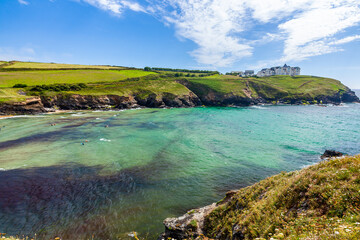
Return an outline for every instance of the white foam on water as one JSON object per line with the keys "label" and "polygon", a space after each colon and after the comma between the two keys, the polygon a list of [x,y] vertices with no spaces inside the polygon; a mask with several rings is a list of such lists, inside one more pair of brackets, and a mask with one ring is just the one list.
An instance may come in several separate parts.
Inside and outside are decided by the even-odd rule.
{"label": "white foam on water", "polygon": [[0,168],[0,171],[6,171],[6,169],[4,168]]}
{"label": "white foam on water", "polygon": [[71,116],[84,116],[86,114],[84,113],[73,113],[75,114],[71,114]]}
{"label": "white foam on water", "polygon": [[100,138],[100,141],[109,142],[111,142],[111,140],[103,138]]}
{"label": "white foam on water", "polygon": [[344,103],[343,103],[339,105],[338,106],[338,107],[349,108],[349,105]]}
{"label": "white foam on water", "polygon": [[0,118],[0,120],[5,119],[20,118],[42,118],[47,116],[39,115],[18,115],[16,116],[12,116],[4,117]]}
{"label": "white foam on water", "polygon": [[260,106],[251,106],[251,108],[259,109],[268,110],[268,108]]}

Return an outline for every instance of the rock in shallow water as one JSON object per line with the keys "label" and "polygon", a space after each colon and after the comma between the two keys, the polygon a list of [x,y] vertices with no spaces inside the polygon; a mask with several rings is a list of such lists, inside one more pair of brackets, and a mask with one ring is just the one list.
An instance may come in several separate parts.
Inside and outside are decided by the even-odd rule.
{"label": "rock in shallow water", "polygon": [[321,159],[323,159],[335,157],[340,157],[344,156],[344,154],[340,152],[333,150],[325,150],[324,154],[321,157]]}

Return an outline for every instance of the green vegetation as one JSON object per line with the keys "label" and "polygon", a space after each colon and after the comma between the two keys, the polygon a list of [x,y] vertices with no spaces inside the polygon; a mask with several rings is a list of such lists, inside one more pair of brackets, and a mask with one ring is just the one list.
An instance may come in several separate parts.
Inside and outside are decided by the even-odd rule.
{"label": "green vegetation", "polygon": [[196,94],[202,96],[206,95],[212,92],[217,93],[222,95],[225,94],[232,94],[237,95],[242,97],[246,97],[243,89],[247,87],[246,82],[240,78],[236,77],[219,75],[216,75],[203,78],[193,78],[189,79],[190,84],[189,88]]}
{"label": "green vegetation", "polygon": [[15,88],[23,88],[27,87],[27,84],[16,84],[12,87]]}
{"label": "green vegetation", "polygon": [[345,91],[346,87],[339,81],[333,79],[310,76],[276,76],[260,78],[242,78],[230,75],[214,75],[202,78],[192,78],[188,81],[191,83],[190,88],[194,93],[205,94],[213,93],[222,95],[227,94],[242,97],[250,96],[254,98],[259,97],[259,96],[270,100],[281,98],[287,99],[289,100],[302,98],[308,101],[314,101],[316,97],[333,95],[340,91]]}
{"label": "green vegetation", "polygon": [[156,94],[159,99],[163,94],[169,93],[178,96],[187,95],[190,91],[186,87],[172,80],[161,80],[163,79],[155,80],[149,80],[151,81],[141,79],[136,81],[129,79],[131,80],[127,80],[111,84],[98,84],[88,85],[88,88],[80,90],[75,94],[90,95],[118,95],[122,96],[135,95],[139,96],[141,98],[145,98],[151,94]]}
{"label": "green vegetation", "polygon": [[[256,99],[260,97],[269,102],[276,102],[280,99],[289,103],[302,100],[304,104],[320,102],[320,96],[332,96],[347,91],[347,88],[338,81],[333,79],[309,76],[277,76],[261,78],[242,78],[230,75],[221,75],[213,71],[159,68],[145,67],[145,70],[119,67],[44,63],[22,62],[4,62],[0,63],[0,102],[14,101],[18,99],[24,99],[24,95],[29,96],[46,95],[50,96],[61,92],[88,95],[119,95],[123,96],[134,95],[145,98],[151,94],[156,94],[158,98],[165,94],[186,95],[193,91],[204,103],[206,99],[215,100],[216,105],[227,104],[226,99],[232,97],[246,99]],[[86,84],[87,87],[76,88],[79,83]],[[8,90],[8,88],[18,88],[20,91]]]}
{"label": "green vegetation", "polygon": [[232,239],[232,235],[241,235],[246,239],[271,239],[360,239],[360,155],[358,156],[324,161],[318,164],[299,171],[284,173],[271,177],[251,186],[239,190],[230,201],[217,207],[205,220],[205,230],[210,238],[221,235],[221,239]]}
{"label": "green vegetation", "polygon": [[[80,84],[59,84],[41,85],[37,85],[31,88],[30,87],[30,91],[39,93],[39,94],[44,92],[45,91],[53,91],[57,92],[66,91],[79,91],[82,89],[87,88],[87,85],[83,83],[78,83]],[[37,93],[36,95],[38,95]]]}
{"label": "green vegetation", "polygon": [[26,84],[30,86],[46,84],[63,83],[73,84],[76,83],[88,83],[105,82],[109,82],[120,81],[129,78],[140,77],[145,76],[156,73],[152,72],[148,72],[140,70],[43,70],[37,71],[26,71],[0,72],[0,87],[11,87],[16,84]]}
{"label": "green vegetation", "polygon": [[31,97],[31,95],[24,96],[26,95],[23,94],[25,93],[21,94],[21,90],[14,88],[0,88],[0,103],[9,102],[18,102],[25,101],[26,99],[26,97]]}
{"label": "green vegetation", "polygon": [[189,225],[191,225],[189,227],[193,229],[197,229],[198,225],[196,220],[193,219],[193,221],[192,219]]}

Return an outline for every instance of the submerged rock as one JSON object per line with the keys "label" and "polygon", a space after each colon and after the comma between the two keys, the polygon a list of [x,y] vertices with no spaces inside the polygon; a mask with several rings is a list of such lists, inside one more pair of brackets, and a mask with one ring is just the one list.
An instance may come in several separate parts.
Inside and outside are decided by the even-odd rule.
{"label": "submerged rock", "polygon": [[340,157],[344,156],[344,154],[340,152],[333,150],[325,150],[324,154],[321,157],[321,159],[323,159],[335,157]]}

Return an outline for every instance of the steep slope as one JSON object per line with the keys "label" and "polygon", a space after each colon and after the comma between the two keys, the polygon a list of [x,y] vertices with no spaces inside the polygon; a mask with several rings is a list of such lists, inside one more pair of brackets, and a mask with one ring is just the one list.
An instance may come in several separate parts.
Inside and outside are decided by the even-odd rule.
{"label": "steep slope", "polygon": [[218,106],[231,104],[240,105],[245,105],[261,103],[275,103],[277,102],[291,104],[314,103],[330,103],[355,102],[359,100],[353,92],[339,81],[334,79],[311,76],[277,76],[258,78],[242,78],[231,76],[225,76],[215,75],[208,77],[188,80],[183,82],[188,88],[198,95],[201,100],[207,105],[218,105]]}
{"label": "steep slope", "polygon": [[170,237],[177,239],[194,238],[204,239],[206,237],[213,239],[271,239],[360,239],[360,156],[356,156],[325,161],[298,171],[287,173],[282,173],[266,179],[254,185],[235,191],[229,192],[226,198],[219,202],[201,209],[190,211],[181,218],[165,219],[166,232],[160,239],[166,239]]}

